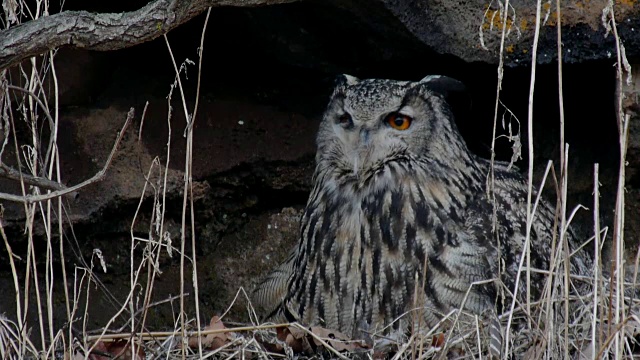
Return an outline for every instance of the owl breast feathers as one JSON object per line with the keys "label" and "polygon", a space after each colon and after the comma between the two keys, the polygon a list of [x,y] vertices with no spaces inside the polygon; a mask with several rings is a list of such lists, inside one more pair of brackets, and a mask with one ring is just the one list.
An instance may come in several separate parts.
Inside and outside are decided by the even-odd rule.
{"label": "owl breast feathers", "polygon": [[[355,336],[363,328],[373,332],[393,323],[388,329],[396,329],[404,323],[396,320],[418,305],[423,324],[433,326],[452,310],[461,308],[476,315],[497,308],[499,294],[512,293],[525,243],[527,195],[526,182],[520,174],[497,161],[493,166],[493,182],[487,182],[491,163],[470,153],[458,130],[446,98],[463,90],[461,82],[442,76],[430,76],[417,82],[370,79],[362,80],[344,74],[339,79],[319,128],[313,186],[300,226],[299,243],[287,261],[257,286],[253,298],[272,318],[319,325]],[[530,249],[531,268],[549,270],[555,219],[553,207],[541,200],[532,223]],[[586,252],[578,251],[570,258],[571,273],[588,273],[592,262]],[[546,277],[543,272],[531,272],[532,298],[539,296]],[[571,249],[577,249],[570,232],[567,241]],[[526,286],[520,285],[517,295],[524,298]]]}

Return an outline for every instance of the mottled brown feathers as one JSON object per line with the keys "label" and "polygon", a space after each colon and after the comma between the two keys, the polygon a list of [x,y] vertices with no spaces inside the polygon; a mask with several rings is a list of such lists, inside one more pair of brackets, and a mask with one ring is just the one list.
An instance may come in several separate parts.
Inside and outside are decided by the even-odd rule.
{"label": "mottled brown feathers", "polygon": [[[300,241],[289,260],[263,281],[255,291],[255,300],[274,316],[309,324],[317,324],[354,335],[363,330],[373,331],[382,329],[407,312],[417,303],[424,323],[432,327],[446,314],[460,307],[467,293],[464,309],[477,314],[495,310],[498,305],[499,283],[484,280],[500,279],[507,289],[512,289],[525,239],[527,194],[524,178],[501,163],[495,164],[494,199],[489,197],[486,186],[490,163],[470,153],[458,132],[445,98],[435,85],[442,78],[432,77],[419,82],[400,82],[388,80],[359,80],[349,76],[337,86],[320,125],[314,184],[300,226]],[[531,236],[531,259],[534,267],[548,270],[555,212],[544,200],[538,207]],[[394,111],[413,118],[410,129],[402,131],[385,126],[384,118]],[[586,255],[579,253],[572,260],[572,271],[585,274],[590,263]],[[543,275],[534,272],[535,294],[539,293],[544,280]],[[389,329],[399,329],[407,324],[398,320]],[[492,232],[494,207],[496,215],[496,232]],[[347,113],[352,124],[344,125]],[[505,268],[498,272],[501,261]],[[570,233],[569,243],[575,247]]]}

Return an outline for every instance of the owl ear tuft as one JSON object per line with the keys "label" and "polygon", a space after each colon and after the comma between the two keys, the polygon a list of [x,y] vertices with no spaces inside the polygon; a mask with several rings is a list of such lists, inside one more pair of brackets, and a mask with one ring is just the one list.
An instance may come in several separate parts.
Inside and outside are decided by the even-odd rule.
{"label": "owl ear tuft", "polygon": [[343,74],[338,76],[335,79],[335,84],[333,94],[333,96],[346,93],[346,87],[357,84],[361,80],[353,76],[345,74]]}
{"label": "owl ear tuft", "polygon": [[420,88],[442,95],[457,121],[464,121],[470,113],[472,105],[472,100],[471,95],[466,87],[462,82],[447,76],[437,75],[429,75],[418,82]]}
{"label": "owl ear tuft", "polygon": [[345,87],[357,84],[357,83],[361,80],[353,76],[346,74],[342,74],[338,76],[337,76],[335,80],[335,87],[338,88],[345,88]]}
{"label": "owl ear tuft", "polygon": [[462,93],[466,92],[466,88],[464,84],[457,80],[450,77],[439,75],[429,75],[418,82],[431,91],[438,93],[442,95],[446,98],[453,94],[458,93]]}

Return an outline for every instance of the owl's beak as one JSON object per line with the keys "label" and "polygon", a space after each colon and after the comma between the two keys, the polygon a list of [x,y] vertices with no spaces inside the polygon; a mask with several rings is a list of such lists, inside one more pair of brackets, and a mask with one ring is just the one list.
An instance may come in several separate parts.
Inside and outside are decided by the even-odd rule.
{"label": "owl's beak", "polygon": [[359,140],[357,144],[357,148],[355,149],[353,163],[354,167],[353,171],[356,176],[358,175],[360,166],[366,163],[369,155],[371,143],[371,134],[369,129],[365,128],[361,128],[359,132]]}
{"label": "owl's beak", "polygon": [[368,146],[370,139],[370,130],[365,128],[362,128],[360,131],[360,147],[367,146]]}

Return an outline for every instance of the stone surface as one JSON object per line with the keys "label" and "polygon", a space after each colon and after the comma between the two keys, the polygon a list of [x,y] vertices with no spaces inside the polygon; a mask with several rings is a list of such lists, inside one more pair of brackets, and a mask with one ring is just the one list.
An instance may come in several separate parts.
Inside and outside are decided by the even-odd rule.
{"label": "stone surface", "polygon": [[[509,9],[504,9],[505,1],[420,0],[382,0],[386,8],[407,27],[416,38],[441,53],[448,53],[469,61],[498,62],[500,45],[504,26],[503,13],[507,14],[505,34],[505,60],[507,65],[515,65],[530,62],[536,19],[536,1],[509,1]],[[564,51],[564,60],[568,62],[580,62],[608,58],[616,51],[612,35],[605,36],[606,31],[602,19],[603,12],[609,1],[599,0],[597,1],[563,1],[560,8]],[[616,1],[614,7],[616,20],[619,25],[619,33],[625,41],[629,56],[638,56],[639,37],[637,31],[640,27],[640,6],[634,1]],[[556,59],[557,29],[557,10],[555,2],[542,2],[541,15],[541,25],[538,61],[545,63]]]}
{"label": "stone surface", "polygon": [[[301,3],[241,11],[249,29],[263,39],[259,46],[267,47],[281,56],[283,61],[306,67],[322,66],[332,68],[364,66],[395,59],[407,61],[433,53],[448,55],[466,62],[498,63],[503,29],[504,1],[383,0],[369,1],[363,0],[335,1]],[[563,56],[565,62],[574,63],[615,58],[616,47],[609,23],[603,22],[603,12],[610,1],[599,0],[595,1],[561,1],[561,13]],[[536,20],[536,1],[510,1],[505,29],[504,60],[507,66],[530,65]],[[613,7],[619,35],[623,41],[628,58],[640,57],[640,4],[636,1],[616,1]],[[538,63],[553,63],[557,58],[557,15],[556,2],[542,2],[540,35],[538,45]]]}

